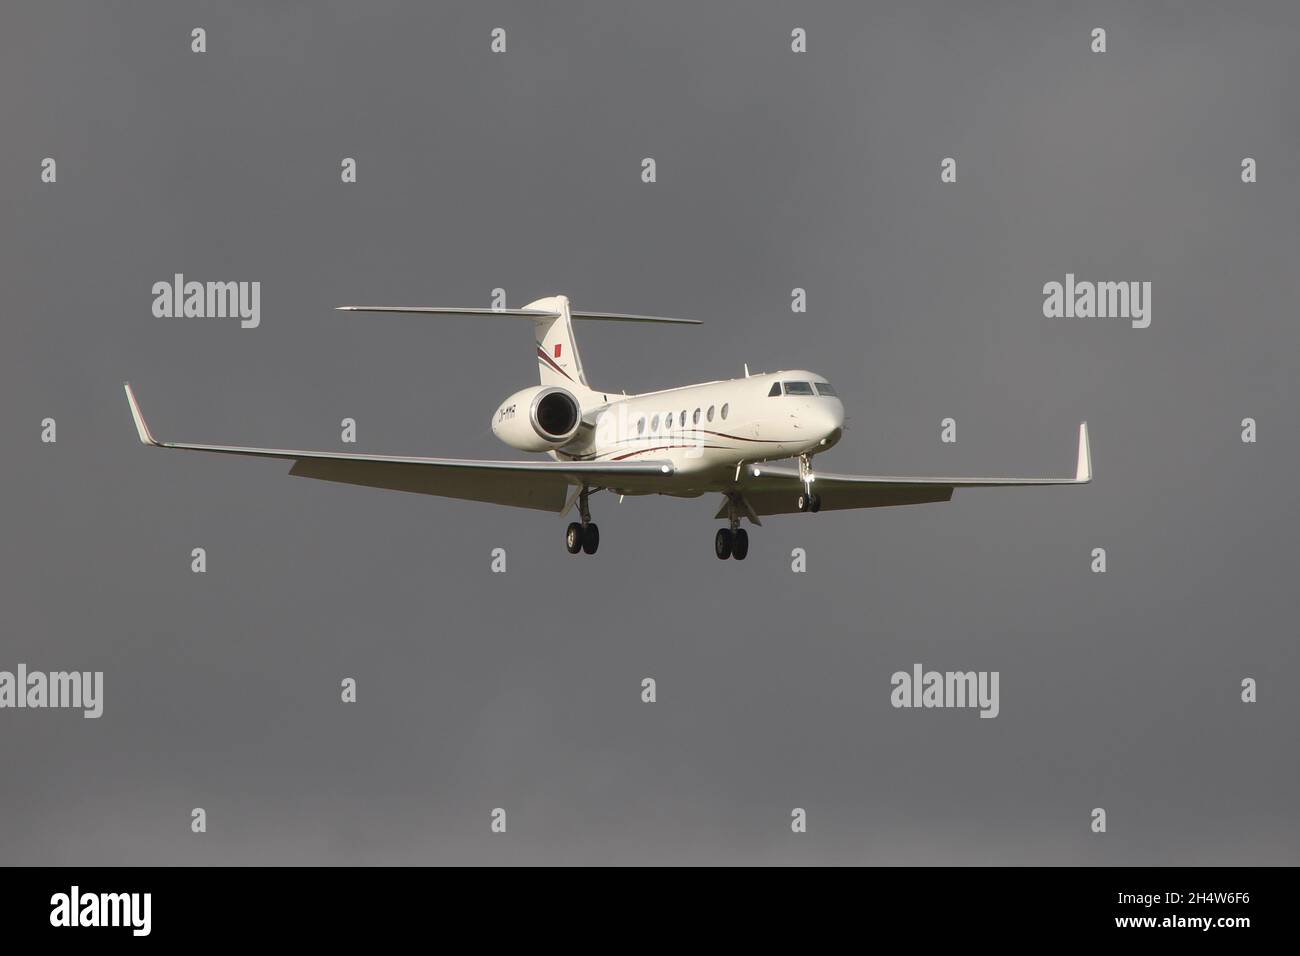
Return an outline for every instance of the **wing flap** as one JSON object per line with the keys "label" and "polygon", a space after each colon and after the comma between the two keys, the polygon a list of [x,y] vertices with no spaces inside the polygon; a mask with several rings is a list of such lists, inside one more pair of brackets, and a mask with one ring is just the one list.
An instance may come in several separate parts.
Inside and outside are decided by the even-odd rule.
{"label": "wing flap", "polygon": [[[922,485],[859,486],[838,485],[818,479],[813,487],[821,499],[821,511],[887,507],[949,501],[953,493],[952,486]],[[743,495],[758,515],[770,515],[798,513],[797,501],[801,488],[796,475],[794,480],[781,490],[746,490]],[[727,515],[727,506],[725,500],[716,517],[724,519]]]}
{"label": "wing flap", "polygon": [[400,463],[318,458],[303,458],[294,461],[289,475],[338,483],[482,502],[560,513],[563,508],[569,486],[569,477],[556,473],[523,473],[490,469],[447,466],[429,468]]}

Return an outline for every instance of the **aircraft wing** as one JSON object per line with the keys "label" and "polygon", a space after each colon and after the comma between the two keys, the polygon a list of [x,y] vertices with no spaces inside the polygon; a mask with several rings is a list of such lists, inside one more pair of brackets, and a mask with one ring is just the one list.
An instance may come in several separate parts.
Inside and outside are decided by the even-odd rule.
{"label": "aircraft wing", "polygon": [[585,483],[597,488],[608,484],[614,479],[631,475],[671,475],[675,468],[667,461],[614,462],[533,460],[517,461],[474,460],[392,456],[168,442],[153,438],[129,383],[124,388],[140,441],[149,446],[288,460],[294,462],[288,474],[329,481],[557,512],[564,511],[569,485]]}
{"label": "aircraft wing", "polygon": [[[1086,423],[1080,423],[1076,472],[1074,478],[986,478],[870,476],[827,474],[814,471],[813,492],[821,497],[821,510],[834,510],[881,507],[949,501],[956,488],[1037,486],[1087,484],[1093,479],[1088,432]],[[793,513],[798,511],[796,502],[802,490],[798,468],[757,463],[743,469],[739,488],[745,500],[758,515]],[[717,517],[727,517],[727,507],[725,502]]]}

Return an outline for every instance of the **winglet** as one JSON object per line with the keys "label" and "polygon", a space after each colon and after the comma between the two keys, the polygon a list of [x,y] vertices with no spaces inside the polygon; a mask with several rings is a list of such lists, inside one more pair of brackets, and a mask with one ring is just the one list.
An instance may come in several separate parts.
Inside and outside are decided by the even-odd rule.
{"label": "winglet", "polygon": [[124,387],[127,399],[138,435],[140,441],[144,444],[161,448],[161,444],[152,436],[142,414],[130,384],[124,382]]}
{"label": "winglet", "polygon": [[1078,456],[1076,472],[1076,481],[1080,483],[1090,483],[1093,475],[1087,422],[1081,422],[1079,429],[1079,435]]}

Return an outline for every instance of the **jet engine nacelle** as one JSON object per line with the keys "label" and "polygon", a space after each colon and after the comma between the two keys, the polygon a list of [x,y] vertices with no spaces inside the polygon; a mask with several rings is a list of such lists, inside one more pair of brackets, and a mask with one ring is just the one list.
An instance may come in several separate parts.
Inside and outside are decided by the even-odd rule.
{"label": "jet engine nacelle", "polygon": [[581,423],[581,408],[575,396],[564,388],[553,386],[535,386],[515,393],[504,401],[494,414],[491,426],[495,436],[510,447],[523,451],[537,452],[553,450],[566,444],[576,435]]}

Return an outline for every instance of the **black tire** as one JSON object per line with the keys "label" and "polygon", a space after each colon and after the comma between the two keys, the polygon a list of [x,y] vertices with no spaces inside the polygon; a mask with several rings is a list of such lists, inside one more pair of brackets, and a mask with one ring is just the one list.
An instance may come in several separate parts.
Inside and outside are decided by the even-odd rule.
{"label": "black tire", "polygon": [[582,531],[582,539],[581,546],[585,554],[590,555],[594,555],[598,549],[599,541],[599,531],[598,526],[594,523],[588,523]]}
{"label": "black tire", "polygon": [[744,528],[735,530],[733,535],[732,548],[732,557],[736,560],[744,560],[747,555],[749,547],[748,536],[747,532]]}
{"label": "black tire", "polygon": [[729,529],[722,528],[718,530],[715,537],[715,553],[718,558],[724,560],[730,557],[732,553],[732,534]]}
{"label": "black tire", "polygon": [[566,532],[566,548],[570,554],[576,554],[583,548],[583,531],[581,523],[573,522],[568,525]]}
{"label": "black tire", "polygon": [[805,512],[809,509],[810,501],[809,496],[801,493],[798,498],[797,503],[797,510],[800,512]]}
{"label": "black tire", "polygon": [[813,513],[819,512],[822,504],[820,495],[814,494],[809,505],[809,511]]}

